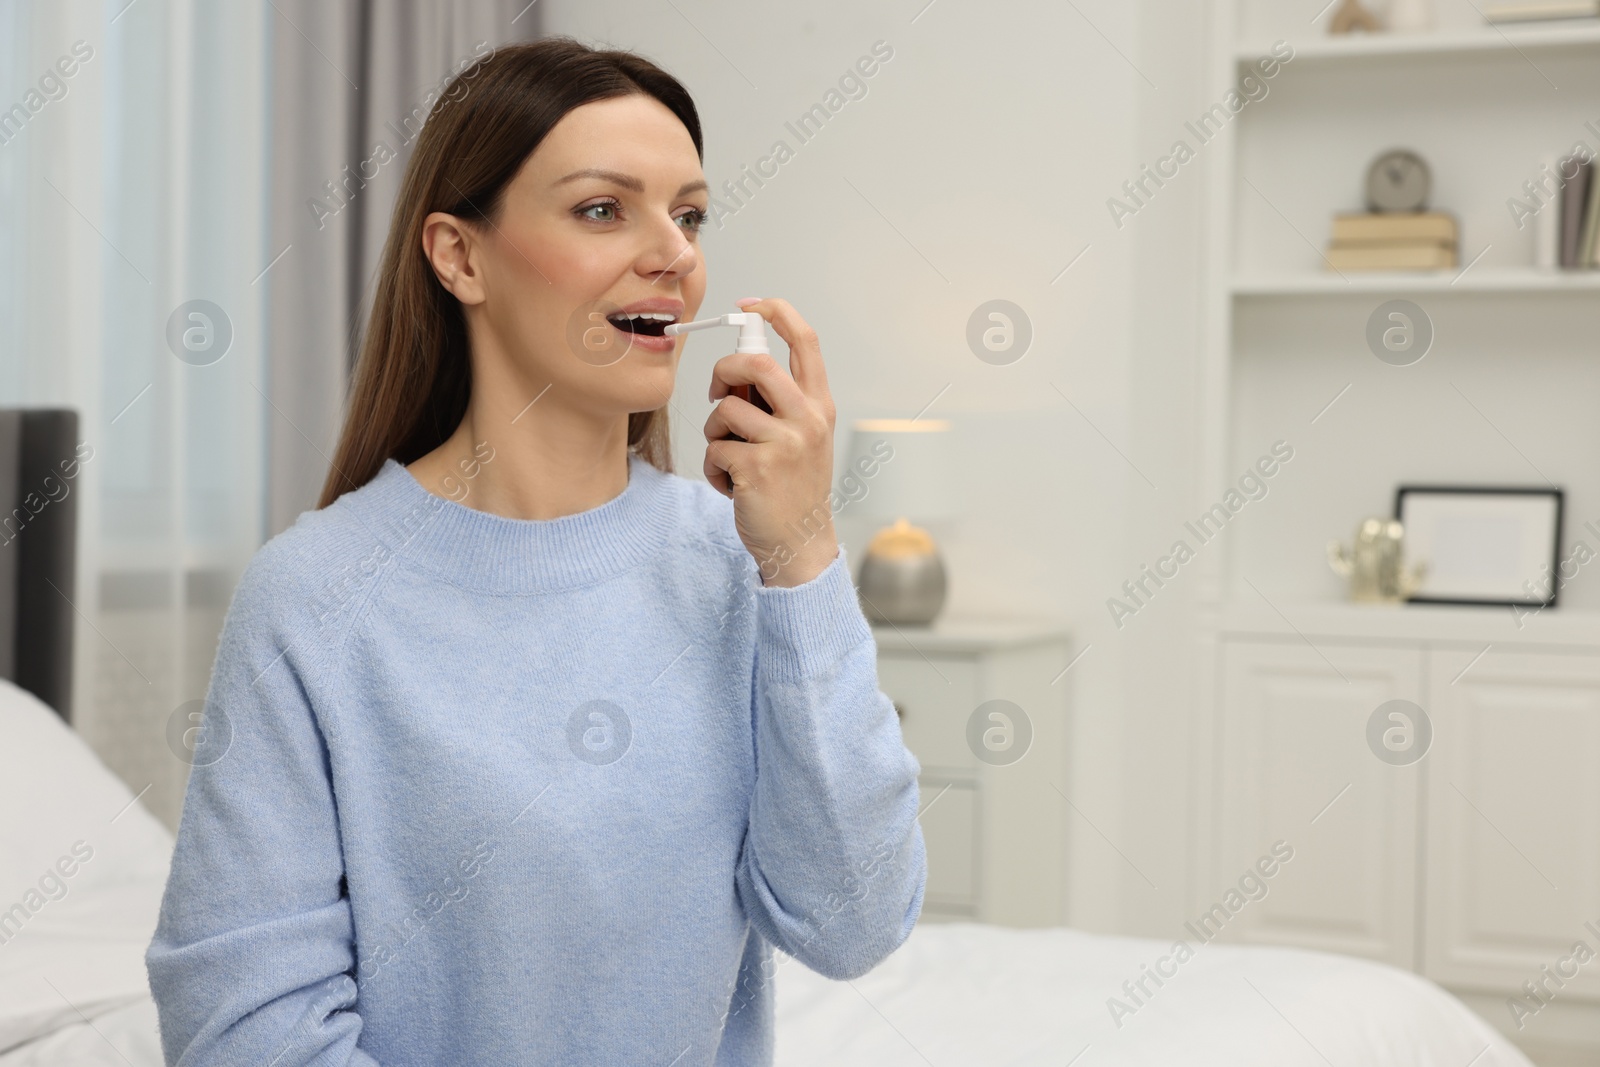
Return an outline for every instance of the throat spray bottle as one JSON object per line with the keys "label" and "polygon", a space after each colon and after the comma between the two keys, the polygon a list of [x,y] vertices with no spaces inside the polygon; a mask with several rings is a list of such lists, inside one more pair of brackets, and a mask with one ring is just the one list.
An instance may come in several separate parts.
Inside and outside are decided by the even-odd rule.
{"label": "throat spray bottle", "polygon": [[[665,327],[664,333],[671,336],[721,326],[737,326],[739,331],[735,350],[736,354],[770,354],[765,328],[765,322],[761,315],[751,312],[735,312],[712,318],[683,323],[675,323]],[[773,410],[753,385],[733,385],[730,391],[770,414]],[[739,441],[746,440],[736,434],[730,434],[729,439]]]}

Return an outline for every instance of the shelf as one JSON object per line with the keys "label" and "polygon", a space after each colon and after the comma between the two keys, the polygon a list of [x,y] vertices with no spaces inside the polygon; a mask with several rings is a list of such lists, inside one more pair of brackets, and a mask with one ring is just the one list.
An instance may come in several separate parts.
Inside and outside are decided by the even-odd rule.
{"label": "shelf", "polygon": [[896,625],[872,623],[871,628],[879,650],[956,653],[975,653],[998,647],[1010,647],[1049,641],[1070,640],[1071,632],[1065,620],[1052,618],[988,619],[965,617],[949,617],[941,615],[929,626]]}
{"label": "shelf", "polygon": [[1333,273],[1288,272],[1272,277],[1261,276],[1235,278],[1229,287],[1235,297],[1264,297],[1310,295],[1361,295],[1415,292],[1420,293],[1477,294],[1490,293],[1583,293],[1600,292],[1600,270],[1558,271],[1528,269],[1514,270],[1473,269],[1465,272],[1357,272]]}
{"label": "shelf", "polygon": [[1509,649],[1525,645],[1559,646],[1592,654],[1600,653],[1600,612],[1571,608],[1521,609],[1434,605],[1285,601],[1272,606],[1257,597],[1221,605],[1221,633],[1231,638],[1283,640],[1304,643],[1359,643],[1371,640],[1459,644],[1482,648],[1488,644]]}
{"label": "shelf", "polygon": [[[1504,52],[1514,56],[1521,51],[1600,46],[1600,19],[1586,18],[1536,26],[1490,26],[1477,30],[1437,31],[1426,33],[1324,36],[1294,45],[1294,56],[1289,65],[1342,59],[1399,58],[1461,55]],[[1271,53],[1272,43],[1264,42],[1235,49],[1236,64],[1250,63]]]}

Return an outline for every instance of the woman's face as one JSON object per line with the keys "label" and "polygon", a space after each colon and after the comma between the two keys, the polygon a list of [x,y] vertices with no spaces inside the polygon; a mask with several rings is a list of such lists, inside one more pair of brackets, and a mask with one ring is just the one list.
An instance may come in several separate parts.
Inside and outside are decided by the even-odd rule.
{"label": "woman's face", "polygon": [[[653,97],[637,94],[588,103],[567,113],[533,152],[508,186],[500,219],[474,230],[480,285],[452,289],[462,298],[473,333],[475,382],[519,392],[506,399],[519,409],[549,382],[553,401],[603,418],[659,408],[671,397],[683,338],[660,335],[665,322],[634,318],[630,333],[619,312],[649,312],[683,322],[693,319],[703,301],[706,277],[698,236],[708,205],[708,191],[693,141],[680,119]],[[482,366],[486,359],[507,364],[501,367]]]}

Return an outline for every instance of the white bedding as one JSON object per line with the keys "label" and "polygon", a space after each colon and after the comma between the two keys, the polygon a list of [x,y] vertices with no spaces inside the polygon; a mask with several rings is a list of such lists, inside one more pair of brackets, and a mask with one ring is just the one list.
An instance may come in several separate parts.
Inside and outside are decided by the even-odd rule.
{"label": "white bedding", "polygon": [[11,683],[0,679],[0,1054],[0,1063],[68,1063],[67,1058],[16,1059],[13,1049],[149,997],[143,954],[154,931],[173,845],[172,834],[134,798],[133,793],[49,707]]}
{"label": "white bedding", "polygon": [[0,1056],[0,1067],[164,1067],[159,1040],[156,1010],[153,1000],[146,994],[121,1007],[101,1012],[88,1021],[69,1024]]}
{"label": "white bedding", "polygon": [[[1315,1065],[1321,1067],[1532,1067],[1524,1055],[1455,998],[1416,974],[1353,958],[1298,950],[1204,944],[1158,988],[1148,978],[1138,1007],[1121,987],[1171,951],[1172,942],[1092,935],[1069,929],[1018,930],[968,923],[919,925],[903,947],[872,973],[852,983],[831,982],[786,959],[777,972],[777,1067],[927,1067],[933,1065],[1124,1067]],[[1135,1010],[1116,1021],[1106,1002],[1115,995]]]}
{"label": "white bedding", "polygon": [[[1172,947],[1166,942],[1090,935],[1067,929],[1015,930],[972,924],[922,924],[899,951],[869,975],[852,983],[829,982],[786,958],[776,974],[778,1067],[845,1067],[1051,1065],[1334,1065],[1338,1067],[1532,1067],[1525,1058],[1454,998],[1414,974],[1344,957],[1290,950],[1204,945],[1118,1028],[1105,1003]],[[40,880],[81,840],[94,854],[60,879],[66,891],[53,900],[39,894],[16,935],[0,945],[0,1067],[162,1067],[155,1008],[148,993],[142,955],[153,933],[172,846],[171,835],[55,714],[25,692],[0,679],[0,912],[40,889]]]}
{"label": "white bedding", "polygon": [[[1117,1029],[1104,1001],[1171,946],[1164,942],[1090,935],[1066,929],[1020,931],[974,924],[920,925],[904,947],[871,974],[851,984],[827,981],[789,960],[777,971],[777,1067],[956,1067],[1048,1064],[1073,1067],[1310,1065],[1348,1067],[1529,1067],[1529,1061],[1461,1003],[1414,974],[1344,957],[1289,950],[1207,945]],[[0,1067],[160,1067],[154,1004],[146,998],[84,1024],[71,1025],[0,1060]]]}

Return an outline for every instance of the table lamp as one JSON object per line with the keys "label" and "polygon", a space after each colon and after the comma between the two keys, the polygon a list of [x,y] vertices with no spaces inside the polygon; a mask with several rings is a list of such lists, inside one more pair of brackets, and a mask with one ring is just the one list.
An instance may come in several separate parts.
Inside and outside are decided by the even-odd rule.
{"label": "table lamp", "polygon": [[889,522],[871,538],[856,578],[864,614],[873,622],[927,626],[941,611],[946,593],[946,571],[936,544],[929,532],[911,523],[953,517],[954,511],[949,489],[951,478],[950,425],[949,421],[920,419],[861,419],[853,423],[847,468],[863,480],[867,493],[851,506],[854,514]]}

